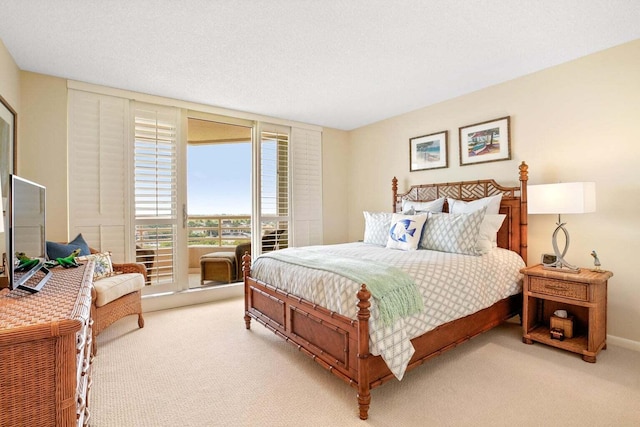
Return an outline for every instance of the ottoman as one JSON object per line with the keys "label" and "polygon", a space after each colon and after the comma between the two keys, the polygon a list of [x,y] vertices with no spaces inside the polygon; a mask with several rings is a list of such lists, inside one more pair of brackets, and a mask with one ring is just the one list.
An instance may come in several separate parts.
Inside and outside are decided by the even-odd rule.
{"label": "ottoman", "polygon": [[200,258],[201,274],[201,285],[203,285],[205,281],[213,281],[231,283],[236,268],[235,265],[235,252],[214,252],[203,255]]}

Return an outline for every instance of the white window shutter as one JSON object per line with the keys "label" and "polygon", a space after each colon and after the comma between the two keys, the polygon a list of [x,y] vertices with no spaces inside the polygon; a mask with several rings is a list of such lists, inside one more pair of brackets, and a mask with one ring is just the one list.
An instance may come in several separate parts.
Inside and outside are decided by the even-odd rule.
{"label": "white window shutter", "polygon": [[304,129],[293,128],[291,132],[292,168],[292,203],[294,235],[293,246],[300,246],[323,244],[322,207],[322,132]]}
{"label": "white window shutter", "polygon": [[173,285],[177,279],[177,235],[179,216],[177,205],[177,148],[179,133],[179,109],[135,102],[133,106],[134,138],[134,179],[135,183],[134,206],[135,238],[138,262],[145,262],[145,250],[153,253],[153,262],[149,279],[152,285]]}
{"label": "white window shutter", "polygon": [[115,261],[123,262],[127,254],[128,241],[126,237],[128,204],[127,156],[128,136],[128,100],[116,97],[69,89],[68,113],[69,119],[69,185],[69,203],[70,239],[81,233],[89,245],[99,250],[111,251]]}
{"label": "white window shutter", "polygon": [[290,128],[286,127],[268,124],[260,124],[260,139],[260,183],[259,196],[260,200],[259,223],[259,229],[261,237],[261,251],[270,251],[289,247],[291,226],[290,197]]}

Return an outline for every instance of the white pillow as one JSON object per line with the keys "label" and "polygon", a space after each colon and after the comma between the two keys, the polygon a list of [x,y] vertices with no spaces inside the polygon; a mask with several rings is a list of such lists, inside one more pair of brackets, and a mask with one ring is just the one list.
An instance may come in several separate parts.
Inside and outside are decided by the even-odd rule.
{"label": "white pillow", "polygon": [[444,252],[465,254],[468,255],[480,255],[476,248],[480,227],[485,215],[486,206],[474,212],[454,214],[447,213],[431,214],[429,219],[424,229],[420,244],[421,248],[434,250]]}
{"label": "white pillow", "polygon": [[389,230],[391,225],[392,213],[380,212],[369,212],[365,211],[363,212],[365,219],[365,228],[363,242],[383,246],[387,244]]}
{"label": "white pillow", "polygon": [[412,208],[418,213],[423,212],[442,212],[445,200],[445,196],[441,198],[427,202],[419,202],[406,200],[402,199],[402,212]]}
{"label": "white pillow", "polygon": [[486,214],[480,226],[478,239],[476,245],[476,250],[482,254],[488,253],[492,248],[497,247],[497,233],[506,217],[506,214],[492,215]]}
{"label": "white pillow", "polygon": [[502,193],[497,195],[467,202],[450,198],[447,199],[449,208],[449,213],[470,213],[480,209],[483,207],[487,207],[486,215],[495,215],[499,214],[499,210],[502,197]]}
{"label": "white pillow", "polygon": [[426,222],[429,214],[409,215],[394,213],[391,221],[391,225],[388,231],[388,238],[386,246],[388,248],[406,250],[416,250],[420,241],[425,222]]}

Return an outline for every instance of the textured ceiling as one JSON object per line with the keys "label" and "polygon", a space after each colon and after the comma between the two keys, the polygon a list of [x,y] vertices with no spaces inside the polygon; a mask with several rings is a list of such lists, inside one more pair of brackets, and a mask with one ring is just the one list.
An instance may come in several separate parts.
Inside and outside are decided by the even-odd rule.
{"label": "textured ceiling", "polygon": [[347,130],[398,115],[636,39],[640,38],[640,0],[549,0],[527,1],[501,0],[272,0],[268,1],[84,0],[0,0],[0,37],[20,69],[102,85]]}

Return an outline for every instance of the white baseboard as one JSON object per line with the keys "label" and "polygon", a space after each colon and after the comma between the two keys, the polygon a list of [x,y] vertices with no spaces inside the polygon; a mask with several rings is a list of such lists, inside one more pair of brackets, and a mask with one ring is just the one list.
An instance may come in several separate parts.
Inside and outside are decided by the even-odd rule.
{"label": "white baseboard", "polygon": [[607,335],[607,343],[610,344],[628,349],[640,352],[640,342],[627,339],[611,335]]}
{"label": "white baseboard", "polygon": [[244,287],[242,282],[232,284],[186,290],[186,291],[162,293],[163,294],[147,295],[142,297],[142,306],[143,312],[148,312],[162,310],[184,306],[205,303],[244,296]]}

